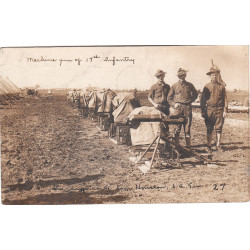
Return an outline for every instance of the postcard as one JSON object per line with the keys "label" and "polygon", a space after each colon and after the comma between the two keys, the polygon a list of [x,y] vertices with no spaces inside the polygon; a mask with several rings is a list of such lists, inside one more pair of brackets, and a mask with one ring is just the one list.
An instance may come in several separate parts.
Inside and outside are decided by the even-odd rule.
{"label": "postcard", "polygon": [[0,106],[1,128],[1,190],[2,204],[8,205],[37,204],[123,204],[241,202],[249,201],[250,185],[249,148],[249,46],[165,46],[90,46],[68,47],[20,47],[0,49]]}

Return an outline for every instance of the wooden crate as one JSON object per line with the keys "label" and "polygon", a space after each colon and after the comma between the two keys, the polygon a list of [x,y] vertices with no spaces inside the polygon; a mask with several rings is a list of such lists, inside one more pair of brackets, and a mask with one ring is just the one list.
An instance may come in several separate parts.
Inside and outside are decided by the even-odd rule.
{"label": "wooden crate", "polygon": [[118,144],[122,144],[131,145],[130,128],[130,126],[128,125],[121,124],[117,124],[116,127],[116,132],[115,137],[118,143]]}
{"label": "wooden crate", "polygon": [[126,124],[116,123],[111,123],[109,130],[109,136],[114,143],[118,144],[131,145],[130,127],[130,126]]}
{"label": "wooden crate", "polygon": [[97,125],[98,126],[100,130],[104,131],[108,131],[111,123],[111,115],[108,113],[100,113],[102,114],[98,114],[98,118]]}

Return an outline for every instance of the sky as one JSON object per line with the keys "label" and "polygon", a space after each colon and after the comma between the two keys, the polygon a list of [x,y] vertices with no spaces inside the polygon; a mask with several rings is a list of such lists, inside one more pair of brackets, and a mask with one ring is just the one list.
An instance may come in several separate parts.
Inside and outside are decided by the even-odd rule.
{"label": "sky", "polygon": [[154,75],[159,68],[166,72],[165,82],[171,85],[178,81],[177,72],[180,67],[189,71],[186,80],[194,84],[196,88],[202,90],[204,84],[208,83],[210,79],[206,74],[209,70],[211,66],[211,58],[221,71],[222,78],[227,85],[227,90],[239,89],[244,90],[248,90],[249,80],[249,67],[248,46],[135,46],[133,47],[56,47],[22,48],[2,48],[0,52],[0,75],[4,78],[8,78],[19,87],[34,87],[38,85],[42,88],[85,88],[88,86],[117,89],[131,89],[135,88],[143,90],[149,89],[157,80]]}

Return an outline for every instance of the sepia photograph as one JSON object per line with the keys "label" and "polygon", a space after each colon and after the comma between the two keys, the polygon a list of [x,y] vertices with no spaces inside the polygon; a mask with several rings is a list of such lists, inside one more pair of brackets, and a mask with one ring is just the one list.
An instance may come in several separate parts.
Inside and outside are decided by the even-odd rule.
{"label": "sepia photograph", "polygon": [[249,201],[250,186],[249,145],[249,46],[244,45],[178,46],[169,46],[86,46],[64,47],[4,47],[0,49],[0,103],[1,147],[1,189],[2,205],[54,205],[77,204],[135,204],[244,202]]}

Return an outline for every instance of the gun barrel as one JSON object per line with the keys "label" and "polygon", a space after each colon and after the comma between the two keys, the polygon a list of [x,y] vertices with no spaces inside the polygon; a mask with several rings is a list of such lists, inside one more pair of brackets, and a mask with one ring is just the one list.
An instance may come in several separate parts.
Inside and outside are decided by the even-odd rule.
{"label": "gun barrel", "polygon": [[166,138],[165,140],[172,146],[177,147],[175,148],[179,148],[187,152],[195,157],[200,160],[209,162],[212,160],[208,158],[203,156],[192,150],[191,149],[179,144],[180,143],[173,142],[175,141],[170,141],[170,140]]}

